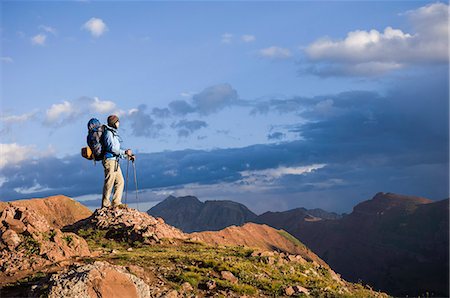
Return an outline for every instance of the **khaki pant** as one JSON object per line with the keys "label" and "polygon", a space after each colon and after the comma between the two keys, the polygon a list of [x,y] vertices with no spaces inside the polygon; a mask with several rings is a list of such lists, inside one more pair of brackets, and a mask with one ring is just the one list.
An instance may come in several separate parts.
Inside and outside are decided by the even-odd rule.
{"label": "khaki pant", "polygon": [[114,186],[114,191],[112,203],[113,206],[117,206],[121,204],[122,197],[124,185],[124,181],[122,173],[119,162],[114,159],[104,159],[102,162],[104,169],[104,182],[102,202],[102,208],[111,206],[110,199],[111,193]]}

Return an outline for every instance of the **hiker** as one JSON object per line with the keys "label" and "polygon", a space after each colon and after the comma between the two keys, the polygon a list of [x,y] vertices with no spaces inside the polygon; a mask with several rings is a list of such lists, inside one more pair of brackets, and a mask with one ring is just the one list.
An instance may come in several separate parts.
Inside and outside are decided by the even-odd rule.
{"label": "hiker", "polygon": [[112,203],[112,206],[117,206],[121,205],[122,196],[124,185],[124,180],[120,166],[119,161],[120,158],[124,159],[127,158],[134,161],[135,157],[132,153],[131,149],[123,150],[119,144],[123,141],[118,134],[117,130],[120,124],[118,116],[114,115],[110,115],[107,119],[107,126],[104,132],[103,140],[104,150],[104,156],[102,162],[104,169],[104,183],[102,201],[102,208],[111,206],[110,198],[113,187],[114,187],[114,191]]}

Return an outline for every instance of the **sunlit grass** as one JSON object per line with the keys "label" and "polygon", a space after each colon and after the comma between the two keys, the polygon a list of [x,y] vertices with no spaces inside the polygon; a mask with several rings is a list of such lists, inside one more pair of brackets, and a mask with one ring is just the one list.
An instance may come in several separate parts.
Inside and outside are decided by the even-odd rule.
{"label": "sunlit grass", "polygon": [[[174,245],[164,238],[161,243],[152,245],[144,245],[140,243],[125,243],[105,239],[105,232],[96,230],[81,230],[78,234],[86,239],[92,250],[101,250],[108,252],[97,259],[99,259],[126,266],[131,264],[140,266],[147,270],[155,272],[178,290],[183,282],[188,282],[197,291],[206,290],[206,283],[214,281],[216,285],[216,290],[232,291],[238,294],[254,295],[259,294],[270,296],[284,296],[286,287],[297,285],[310,289],[310,297],[373,297],[376,293],[361,285],[348,283],[342,284],[336,282],[327,269],[313,262],[290,262],[282,259],[279,254],[272,257],[252,255],[254,250],[246,247],[238,246],[211,246],[198,242],[178,240]],[[221,277],[221,271],[229,271],[239,280],[236,284]],[[286,233],[285,237],[294,242],[296,239]],[[111,255],[112,250],[117,252]],[[272,258],[270,263],[268,258]]]}

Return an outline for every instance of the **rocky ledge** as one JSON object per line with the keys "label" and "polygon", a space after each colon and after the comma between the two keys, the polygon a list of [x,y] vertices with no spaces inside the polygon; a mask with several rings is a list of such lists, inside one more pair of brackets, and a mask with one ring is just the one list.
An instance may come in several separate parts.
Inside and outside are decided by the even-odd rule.
{"label": "rocky ledge", "polygon": [[11,276],[22,273],[28,270],[37,270],[44,267],[70,258],[76,256],[87,256],[91,254],[88,245],[84,239],[72,233],[65,233],[58,229],[50,226],[46,219],[34,211],[26,207],[18,207],[8,206],[0,212],[0,274],[2,282],[6,280],[6,276]]}
{"label": "rocky ledge", "polygon": [[166,224],[162,218],[155,218],[144,212],[140,212],[135,209],[124,207],[106,207],[97,210],[89,217],[70,226],[65,227],[63,230],[77,232],[81,230],[107,230],[106,237],[110,239],[132,243],[136,241],[145,244],[159,243],[161,238],[172,238],[185,239],[186,235],[180,230],[172,226]]}

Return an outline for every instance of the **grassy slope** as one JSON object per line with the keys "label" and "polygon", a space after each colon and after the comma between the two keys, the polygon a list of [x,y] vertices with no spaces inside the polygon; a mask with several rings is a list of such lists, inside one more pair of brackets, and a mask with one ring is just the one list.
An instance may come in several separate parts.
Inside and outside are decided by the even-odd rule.
{"label": "grassy slope", "polygon": [[[116,254],[104,254],[99,259],[126,266],[131,264],[143,267],[165,280],[176,289],[180,289],[181,284],[187,281],[192,285],[196,293],[202,295],[204,286],[209,279],[216,282],[218,290],[227,290],[240,294],[271,296],[279,296],[284,295],[284,289],[288,286],[300,285],[309,289],[312,297],[373,297],[378,293],[372,291],[360,284],[347,283],[343,285],[336,283],[330,275],[327,269],[309,262],[296,263],[283,261],[280,256],[273,256],[274,263],[270,264],[268,256],[252,256],[253,249],[240,246],[212,246],[199,242],[181,241],[175,244],[164,240],[161,244],[153,245],[130,244],[111,241],[104,238],[104,232],[98,231],[81,231],[80,235],[86,238],[92,250],[98,250],[109,252],[114,249]],[[239,282],[234,284],[221,278],[220,271],[230,271],[238,278]],[[129,247],[133,247],[133,251],[127,251]],[[344,286],[350,292],[345,292]]]}
{"label": "grassy slope", "polygon": [[[79,260],[85,263],[89,263],[99,260],[123,266],[135,265],[144,268],[146,276],[152,276],[155,283],[162,281],[165,285],[183,292],[181,284],[187,282],[193,286],[193,294],[199,297],[209,296],[220,297],[238,297],[242,295],[248,295],[256,297],[275,297],[284,296],[286,287],[298,285],[307,288],[311,297],[388,297],[387,295],[372,291],[361,284],[347,283],[339,283],[334,280],[327,268],[319,265],[315,262],[302,261],[298,262],[286,261],[279,253],[272,256],[252,254],[255,250],[244,246],[207,245],[200,242],[182,240],[162,239],[161,244],[145,245],[137,242],[133,243],[119,242],[105,239],[106,231],[91,230],[81,230],[77,233],[86,239],[93,254],[92,257]],[[27,296],[34,285],[39,285],[40,290],[39,294],[45,297],[48,285],[49,272],[39,272],[0,290],[0,296]],[[238,283],[233,283],[222,278],[221,271],[229,271],[238,278]],[[206,281],[215,281],[216,289],[206,290]],[[302,293],[296,297],[308,297]],[[285,238],[291,236],[286,233]]]}

